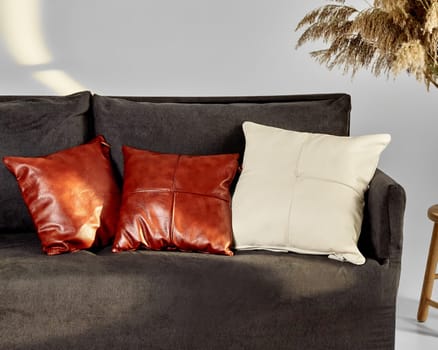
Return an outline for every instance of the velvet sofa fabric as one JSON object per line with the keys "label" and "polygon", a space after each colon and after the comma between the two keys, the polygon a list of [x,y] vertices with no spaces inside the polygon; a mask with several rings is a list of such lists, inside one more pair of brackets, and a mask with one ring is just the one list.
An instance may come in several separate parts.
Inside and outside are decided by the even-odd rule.
{"label": "velvet sofa fabric", "polygon": [[[143,251],[114,254],[109,247],[94,253],[87,251],[48,257],[42,254],[36,233],[29,226],[19,192],[12,175],[7,173],[11,181],[0,193],[1,212],[0,241],[0,349],[252,349],[359,349],[394,349],[395,309],[400,272],[405,195],[403,187],[378,169],[365,196],[366,203],[359,248],[367,259],[364,265],[356,266],[329,260],[325,257],[273,252],[238,252],[232,257],[192,253]],[[337,135],[349,135],[350,96],[343,94],[249,97],[92,97],[89,110],[90,94],[83,92],[73,105],[67,102],[73,97],[34,97],[65,104],[60,112],[56,103],[45,112],[53,117],[31,123],[33,131],[25,134],[29,127],[25,118],[12,117],[18,110],[0,117],[17,123],[8,139],[8,149],[0,148],[2,155],[37,156],[80,144],[101,132],[112,145],[115,164],[122,175],[121,144],[162,152],[187,154],[244,153],[244,140],[241,124],[243,120],[301,131],[325,132]],[[28,99],[22,96],[0,97],[0,101]],[[23,212],[17,211],[18,202],[23,207]],[[54,117],[59,123],[49,124]],[[9,192],[15,185],[16,193]]]}

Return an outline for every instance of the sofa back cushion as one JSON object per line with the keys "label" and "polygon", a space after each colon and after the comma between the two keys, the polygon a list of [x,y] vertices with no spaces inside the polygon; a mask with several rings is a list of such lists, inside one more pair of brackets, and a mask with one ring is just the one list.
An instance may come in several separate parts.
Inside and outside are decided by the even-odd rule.
{"label": "sofa back cushion", "polygon": [[245,144],[242,123],[248,121],[291,130],[324,133],[342,136],[349,135],[350,96],[345,94],[322,94],[316,95],[273,96],[255,97],[115,97],[93,96],[94,126],[97,134],[103,134],[112,147],[112,155],[120,175],[123,175],[123,158],[121,149],[122,145],[164,153],[199,155],[234,153],[243,154]]}
{"label": "sofa back cushion", "polygon": [[[76,94],[62,97],[44,96],[33,97],[29,96],[0,96],[0,158],[7,156],[25,156],[29,157],[42,156],[84,143],[90,138],[91,134],[89,127],[90,121],[86,114],[90,106],[90,92],[81,92]],[[21,232],[34,230],[34,225],[20,193],[15,177],[0,162],[0,232]]]}

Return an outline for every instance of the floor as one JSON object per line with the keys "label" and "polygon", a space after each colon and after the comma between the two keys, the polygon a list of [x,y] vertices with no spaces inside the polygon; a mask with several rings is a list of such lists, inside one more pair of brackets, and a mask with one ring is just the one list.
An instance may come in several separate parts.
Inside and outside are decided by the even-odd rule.
{"label": "floor", "polygon": [[418,306],[418,300],[410,299],[403,297],[399,297],[398,302],[396,333],[396,343],[395,350],[438,350],[438,309],[429,308],[429,315],[427,320],[423,323],[417,322],[416,317]]}

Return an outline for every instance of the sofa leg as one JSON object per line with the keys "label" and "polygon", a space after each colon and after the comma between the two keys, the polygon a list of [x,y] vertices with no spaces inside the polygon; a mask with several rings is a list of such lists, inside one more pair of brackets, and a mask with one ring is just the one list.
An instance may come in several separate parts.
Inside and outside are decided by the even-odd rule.
{"label": "sofa leg", "polygon": [[434,282],[438,277],[436,270],[438,259],[438,205],[434,205],[428,209],[428,217],[434,222],[434,226],[432,234],[427,262],[425,272],[422,290],[418,312],[417,317],[418,322],[425,322],[428,316],[429,306],[436,308],[438,308],[438,302],[431,300],[431,298]]}

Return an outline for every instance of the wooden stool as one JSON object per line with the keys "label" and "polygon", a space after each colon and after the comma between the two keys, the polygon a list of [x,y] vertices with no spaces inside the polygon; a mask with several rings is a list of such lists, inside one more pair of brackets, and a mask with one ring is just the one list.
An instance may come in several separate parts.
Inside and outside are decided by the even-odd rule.
{"label": "wooden stool", "polygon": [[434,205],[428,209],[428,215],[429,219],[433,221],[434,225],[432,235],[424,278],[420,302],[417,317],[417,321],[423,322],[427,319],[428,315],[428,310],[429,306],[436,308],[438,308],[438,302],[431,300],[433,286],[435,279],[438,279],[438,274],[436,273],[436,269],[438,261],[438,205]]}

